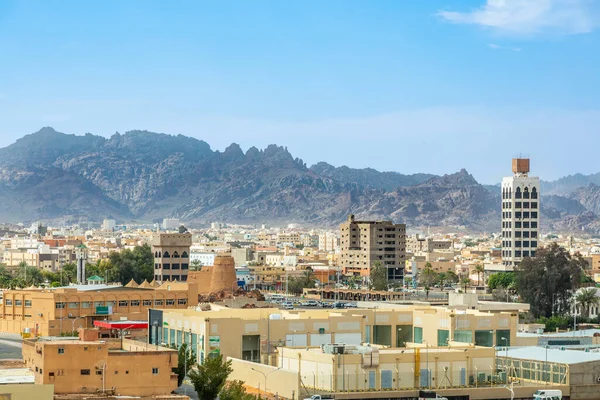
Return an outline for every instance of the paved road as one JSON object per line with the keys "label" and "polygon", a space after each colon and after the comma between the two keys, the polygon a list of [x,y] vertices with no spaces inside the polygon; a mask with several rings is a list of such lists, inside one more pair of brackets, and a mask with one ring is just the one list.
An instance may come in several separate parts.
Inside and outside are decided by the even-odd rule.
{"label": "paved road", "polygon": [[192,385],[186,384],[184,383],[181,387],[176,390],[175,393],[182,394],[186,394],[186,388],[187,390],[187,396],[188,396],[193,400],[199,400],[199,398]]}
{"label": "paved road", "polygon": [[4,336],[3,334],[0,338],[0,359],[22,359],[22,341],[20,337],[16,336]]}

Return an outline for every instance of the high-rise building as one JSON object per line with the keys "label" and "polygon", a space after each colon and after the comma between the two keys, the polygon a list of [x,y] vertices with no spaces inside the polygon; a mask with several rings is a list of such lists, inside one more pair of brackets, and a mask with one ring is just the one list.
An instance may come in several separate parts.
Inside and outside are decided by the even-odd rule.
{"label": "high-rise building", "polygon": [[539,241],[540,201],[540,177],[529,177],[530,167],[530,159],[514,158],[512,164],[513,176],[503,178],[501,187],[502,205],[502,254],[503,264],[509,266],[518,265],[525,257],[535,257]]}
{"label": "high-rise building", "polygon": [[116,226],[116,221],[113,219],[107,218],[103,220],[102,229],[102,230],[107,231],[112,231],[114,230]]}
{"label": "high-rise building", "polygon": [[187,281],[190,258],[189,260],[190,249],[192,242],[192,235],[189,233],[161,233],[154,236],[152,242],[152,250],[154,257],[154,279],[162,282],[168,280]]}
{"label": "high-rise building", "polygon": [[371,267],[378,261],[388,269],[388,281],[399,281],[403,279],[404,274],[406,243],[406,224],[395,224],[391,221],[356,221],[354,215],[350,215],[347,221],[340,226],[341,235],[340,242],[340,264],[347,273],[359,274],[363,276],[369,276]]}
{"label": "high-rise building", "polygon": [[165,218],[164,220],[163,218],[162,229],[165,230],[177,230],[181,225],[180,220],[175,218]]}

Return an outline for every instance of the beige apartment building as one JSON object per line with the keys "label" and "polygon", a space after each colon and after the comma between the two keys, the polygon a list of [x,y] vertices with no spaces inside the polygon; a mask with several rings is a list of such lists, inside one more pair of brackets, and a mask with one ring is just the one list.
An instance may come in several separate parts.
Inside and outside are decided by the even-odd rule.
{"label": "beige apartment building", "polygon": [[374,344],[390,347],[405,347],[411,343],[445,347],[454,342],[485,347],[515,344],[519,315],[515,312],[483,312],[475,310],[458,310],[445,307],[396,305],[381,303],[375,303],[377,308],[365,308],[332,310],[322,309],[286,311],[270,308],[248,309],[234,309],[212,304],[210,311],[199,311],[195,309],[175,310],[150,310],[150,343],[174,345],[189,343],[198,356],[199,361],[214,354],[274,365],[275,348],[283,346],[297,347],[318,346],[334,343],[343,343],[349,345]]}
{"label": "beige apartment building", "polygon": [[347,221],[340,225],[340,265],[346,273],[364,276],[369,276],[371,268],[377,261],[388,268],[388,281],[399,281],[403,280],[406,251],[406,224],[395,224],[390,221],[356,221],[354,215],[350,215]]}
{"label": "beige apartment building", "polygon": [[98,341],[94,340],[77,340],[65,338],[39,338],[23,340],[23,356],[26,366],[34,372],[35,384],[54,385],[54,394],[74,394],[83,393],[94,394],[101,392],[114,395],[143,397],[167,395],[177,388],[177,375],[171,371],[178,366],[178,355],[176,350],[155,346],[150,346],[141,342],[124,339]]}
{"label": "beige apartment building", "polygon": [[4,290],[0,310],[0,332],[9,332],[29,336],[44,336],[72,332],[81,327],[92,327],[94,320],[118,320],[122,318],[133,320],[147,320],[149,307],[184,308],[198,303],[198,283],[166,282],[161,285],[145,282],[138,286],[132,282],[125,287],[105,285],[84,285],[47,289]]}
{"label": "beige apartment building", "polygon": [[189,261],[190,248],[192,243],[192,235],[189,233],[180,234],[172,233],[161,233],[155,235],[152,240],[152,251],[154,255],[154,279],[161,282],[170,281],[186,281],[188,275],[190,259]]}

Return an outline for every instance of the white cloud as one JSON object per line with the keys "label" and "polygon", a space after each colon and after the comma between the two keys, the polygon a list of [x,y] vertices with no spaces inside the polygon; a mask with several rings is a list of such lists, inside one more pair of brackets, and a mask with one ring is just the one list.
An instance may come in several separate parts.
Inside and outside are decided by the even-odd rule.
{"label": "white cloud", "polygon": [[501,45],[491,43],[487,45],[489,46],[488,47],[495,50],[508,50],[516,52],[518,52],[522,51],[522,48],[518,47],[503,46]]}
{"label": "white cloud", "polygon": [[600,17],[598,1],[594,0],[487,0],[485,4],[478,8],[469,12],[462,12],[441,10],[437,14],[450,22],[460,24],[474,24],[495,30],[499,33],[515,35],[533,35],[546,33],[551,34],[578,34],[592,32],[600,23]]}

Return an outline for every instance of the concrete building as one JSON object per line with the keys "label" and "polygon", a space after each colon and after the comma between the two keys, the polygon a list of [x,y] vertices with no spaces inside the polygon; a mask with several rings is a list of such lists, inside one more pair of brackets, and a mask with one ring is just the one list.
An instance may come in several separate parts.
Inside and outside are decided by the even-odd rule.
{"label": "concrete building", "polygon": [[116,220],[112,219],[104,219],[102,225],[102,230],[107,231],[112,231],[115,229],[116,225]]}
{"label": "concrete building", "polygon": [[161,285],[144,282],[140,285],[130,283],[126,287],[103,285],[84,285],[47,289],[4,290],[0,310],[0,332],[16,333],[26,336],[45,336],[71,332],[80,327],[92,327],[95,320],[118,320],[122,318],[130,320],[146,320],[148,309],[153,306],[169,308],[184,308],[198,303],[198,285],[194,283],[168,282]]}
{"label": "concrete building", "polygon": [[186,281],[188,274],[190,259],[189,260],[190,249],[192,242],[192,235],[189,233],[161,233],[154,236],[152,240],[152,251],[154,255],[154,279],[161,282],[178,280],[179,281]]}
{"label": "concrete building", "polygon": [[467,310],[422,305],[406,306],[381,303],[368,303],[372,308],[330,310],[321,309],[286,311],[269,308],[245,309],[234,309],[212,304],[209,312],[194,309],[176,310],[151,310],[149,324],[156,327],[149,335],[150,343],[161,343],[174,344],[191,343],[200,358],[215,354],[274,365],[275,347],[286,346],[296,347],[317,346],[332,343],[342,343],[350,345],[360,345],[366,343],[391,347],[405,347],[410,343],[444,347],[453,342],[485,347],[504,344],[509,345],[516,340],[518,313],[502,310],[496,311],[490,308],[485,312],[471,309]]}
{"label": "concrete building", "polygon": [[157,346],[150,346],[141,342],[126,339],[106,340],[75,340],[71,338],[41,338],[23,340],[23,356],[26,366],[34,371],[36,384],[53,385],[55,394],[94,394],[101,392],[113,395],[143,397],[168,395],[177,388],[177,375],[172,370],[177,367],[178,354],[176,350]]}
{"label": "concrete building", "polygon": [[177,230],[181,225],[180,221],[179,219],[171,218],[164,218],[162,224],[162,229],[166,231]]}
{"label": "concrete building", "polygon": [[350,215],[347,221],[340,225],[340,253],[340,265],[348,273],[364,276],[369,276],[370,270],[377,261],[388,269],[388,281],[402,281],[404,274],[406,247],[406,224],[394,224],[390,221],[356,221],[354,215]]}
{"label": "concrete building", "polygon": [[214,261],[217,254],[214,252],[204,251],[192,250],[190,254],[190,264],[193,264],[195,262],[199,262],[201,266],[210,266],[214,265]]}
{"label": "concrete building", "polygon": [[231,248],[231,255],[234,259],[236,268],[246,266],[253,260],[254,254],[254,250],[250,248],[245,247],[243,248]]}
{"label": "concrete building", "polygon": [[529,159],[515,158],[512,163],[513,176],[503,178],[501,187],[502,205],[502,259],[504,265],[518,265],[526,257],[534,257],[537,250],[539,241],[540,205],[540,179],[536,177],[529,177],[530,167]]}

